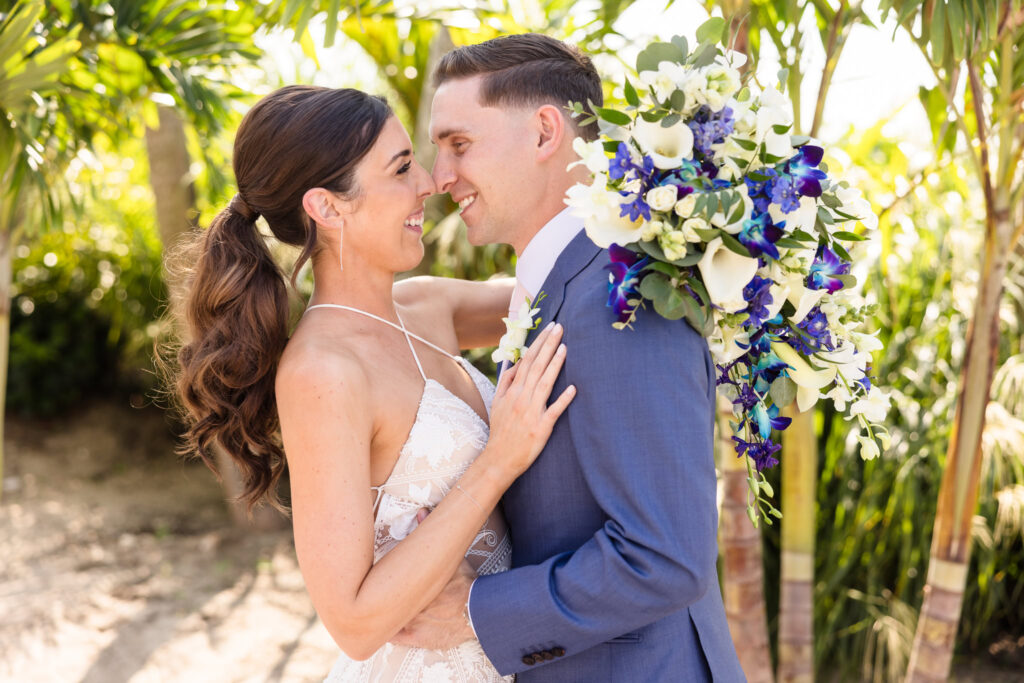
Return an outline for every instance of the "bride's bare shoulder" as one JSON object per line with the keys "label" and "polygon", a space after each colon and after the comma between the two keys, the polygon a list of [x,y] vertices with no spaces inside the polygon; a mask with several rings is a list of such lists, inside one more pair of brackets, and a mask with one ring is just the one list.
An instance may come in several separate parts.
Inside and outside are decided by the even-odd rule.
{"label": "bride's bare shoulder", "polygon": [[301,395],[319,387],[337,388],[343,386],[350,390],[365,388],[369,384],[363,361],[357,353],[346,344],[344,339],[325,330],[314,329],[315,325],[299,326],[290,339],[279,361],[275,383],[279,397]]}

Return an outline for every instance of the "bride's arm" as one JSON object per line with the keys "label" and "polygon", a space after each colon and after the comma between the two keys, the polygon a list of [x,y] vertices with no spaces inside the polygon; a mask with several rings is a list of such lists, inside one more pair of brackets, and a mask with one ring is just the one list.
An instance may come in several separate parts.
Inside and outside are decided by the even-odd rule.
{"label": "bride's arm", "polygon": [[447,308],[452,318],[459,348],[464,349],[495,346],[506,331],[502,318],[506,317],[515,282],[513,277],[499,277],[484,281],[475,281],[452,278],[422,276],[399,281],[395,286],[396,300],[403,295],[402,289],[407,288],[429,293],[430,301]]}
{"label": "bride's arm", "polygon": [[421,525],[374,565],[374,536],[370,471],[370,448],[375,422],[367,397],[372,380],[354,360],[298,359],[281,365],[276,384],[280,422],[289,467],[295,544],[301,569],[316,610],[337,644],[354,659],[367,659],[441,592],[506,488],[535,458],[574,392],[567,391],[547,409],[546,401],[565,354],[557,351],[561,333],[557,327],[534,344],[516,371],[503,376],[493,410],[491,440],[458,482],[462,490],[452,490]]}

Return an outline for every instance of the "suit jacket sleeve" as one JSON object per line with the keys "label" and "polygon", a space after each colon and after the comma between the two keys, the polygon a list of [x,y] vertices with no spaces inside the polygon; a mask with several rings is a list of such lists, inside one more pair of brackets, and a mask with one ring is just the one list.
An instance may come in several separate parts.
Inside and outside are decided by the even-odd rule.
{"label": "suit jacket sleeve", "polygon": [[713,456],[714,370],[705,340],[684,321],[666,321],[649,308],[640,312],[633,330],[614,331],[612,312],[580,287],[596,288],[606,281],[602,275],[577,278],[576,297],[568,289],[560,320],[566,328],[567,358],[564,370],[566,384],[576,384],[579,393],[562,419],[567,420],[576,454],[552,453],[547,457],[577,457],[590,491],[607,520],[583,546],[540,563],[477,579],[469,603],[473,622],[486,654],[502,674],[524,670],[523,654],[539,649],[559,647],[569,656],[641,627],[692,604],[703,596],[716,569],[717,545],[716,479]]}

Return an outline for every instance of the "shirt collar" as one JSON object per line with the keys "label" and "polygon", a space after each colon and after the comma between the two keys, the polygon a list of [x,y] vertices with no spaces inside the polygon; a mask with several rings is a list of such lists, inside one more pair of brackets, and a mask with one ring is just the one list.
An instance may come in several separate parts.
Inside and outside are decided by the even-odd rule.
{"label": "shirt collar", "polygon": [[554,216],[530,241],[517,261],[516,276],[530,298],[536,297],[561,253],[583,228],[582,220],[571,212],[571,208],[566,208]]}

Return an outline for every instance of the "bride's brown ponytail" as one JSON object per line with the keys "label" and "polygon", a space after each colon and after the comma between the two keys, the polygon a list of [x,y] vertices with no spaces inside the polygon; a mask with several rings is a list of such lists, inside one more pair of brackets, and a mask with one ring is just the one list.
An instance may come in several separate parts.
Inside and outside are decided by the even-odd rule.
{"label": "bride's brown ponytail", "polygon": [[354,168],[373,145],[391,112],[385,101],[356,90],[290,86],[266,96],[249,111],[237,132],[234,149],[234,167],[239,193],[189,249],[190,273],[183,307],[186,342],[180,347],[174,385],[187,422],[183,451],[198,455],[216,472],[212,446],[219,443],[238,465],[245,486],[241,498],[251,507],[264,500],[279,507],[275,485],[287,467],[280,442],[274,387],[277,365],[288,338],[289,308],[285,277],[271,255],[255,221],[262,214],[277,240],[302,249],[291,278],[318,247],[315,225],[302,210],[302,197],[309,188],[323,187],[349,197],[359,191],[353,184]]}

